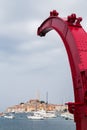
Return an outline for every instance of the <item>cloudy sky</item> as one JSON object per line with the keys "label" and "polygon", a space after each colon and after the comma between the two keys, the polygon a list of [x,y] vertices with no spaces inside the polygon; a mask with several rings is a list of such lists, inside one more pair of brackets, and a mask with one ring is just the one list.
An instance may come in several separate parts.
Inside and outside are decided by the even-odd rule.
{"label": "cloudy sky", "polygon": [[69,65],[65,48],[61,39],[58,34],[54,31],[49,32],[46,36],[47,37],[40,38],[42,37],[37,36],[37,29],[44,20],[49,16],[49,12],[55,9],[59,12],[61,18],[62,17],[66,17],[72,13],[76,13],[78,17],[79,16],[82,16],[83,18],[82,24],[85,29],[86,30],[87,30],[86,26],[87,20],[87,0],[47,0],[36,0],[0,0],[0,111],[4,111],[8,106],[12,106],[13,105],[18,104],[21,102],[26,102],[31,99],[39,98],[41,100],[45,100],[46,102],[46,94],[48,91],[48,102],[53,103],[62,103],[70,101],[73,101],[73,88],[72,84],[70,68]]}

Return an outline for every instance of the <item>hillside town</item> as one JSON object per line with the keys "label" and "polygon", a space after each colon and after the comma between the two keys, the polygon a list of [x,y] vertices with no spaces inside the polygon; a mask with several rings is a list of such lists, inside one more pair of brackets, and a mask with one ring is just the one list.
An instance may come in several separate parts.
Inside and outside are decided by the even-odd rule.
{"label": "hillside town", "polygon": [[30,100],[25,103],[21,102],[20,104],[12,106],[7,108],[4,112],[0,113],[0,117],[9,118],[13,119],[15,117],[11,115],[9,117],[8,114],[13,113],[31,113],[35,114],[32,116],[28,115],[30,116],[27,115],[27,118],[32,119],[39,119],[50,118],[54,118],[58,116],[60,116],[66,119],[72,119],[72,120],[74,119],[73,115],[69,113],[68,108],[68,106],[67,105],[63,105],[53,104],[47,102],[41,101],[37,99],[32,99]]}
{"label": "hillside town", "polygon": [[25,112],[30,112],[38,110],[43,110],[41,109],[48,111],[67,111],[68,109],[67,105],[63,105],[51,104],[49,102],[49,104],[43,101],[41,101],[37,99],[32,99],[30,100],[25,103],[20,103],[20,104],[9,107],[5,110],[5,113],[16,112],[14,113]]}

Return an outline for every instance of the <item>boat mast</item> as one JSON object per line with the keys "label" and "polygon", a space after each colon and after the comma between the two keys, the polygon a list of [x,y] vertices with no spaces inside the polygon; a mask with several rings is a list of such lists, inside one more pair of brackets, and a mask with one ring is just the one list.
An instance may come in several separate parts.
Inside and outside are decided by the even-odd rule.
{"label": "boat mast", "polygon": [[48,109],[48,92],[46,92],[46,113]]}

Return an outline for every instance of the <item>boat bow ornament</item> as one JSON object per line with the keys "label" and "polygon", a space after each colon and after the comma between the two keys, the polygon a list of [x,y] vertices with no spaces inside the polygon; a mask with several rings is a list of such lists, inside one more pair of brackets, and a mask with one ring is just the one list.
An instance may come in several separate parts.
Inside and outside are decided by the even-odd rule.
{"label": "boat bow ornament", "polygon": [[87,130],[87,34],[82,27],[80,23],[82,20],[82,18],[81,17],[77,17],[76,14],[72,14],[65,19],[59,17],[59,13],[55,10],[54,10],[50,12],[50,16],[41,24],[37,31],[37,34],[42,37],[43,36],[44,36],[50,31],[54,29],[60,36],[63,41],[64,44],[66,49],[70,65],[72,75],[73,85],[74,92],[75,102],[69,102],[68,104],[68,108],[70,112],[70,113],[74,114],[74,120],[76,123],[76,130]]}

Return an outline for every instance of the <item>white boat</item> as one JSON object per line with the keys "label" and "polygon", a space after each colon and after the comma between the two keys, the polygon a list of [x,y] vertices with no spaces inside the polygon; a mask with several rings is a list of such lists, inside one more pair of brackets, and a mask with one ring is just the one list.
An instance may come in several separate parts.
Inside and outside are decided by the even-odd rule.
{"label": "white boat", "polygon": [[47,118],[56,118],[57,116],[54,111],[50,111],[46,112],[46,113],[44,117]]}
{"label": "white boat", "polygon": [[27,116],[28,119],[40,120],[45,119],[43,117],[39,116]]}
{"label": "white boat", "polygon": [[36,113],[33,113],[33,115],[28,115],[27,118],[30,119],[40,120],[44,119],[44,117],[38,113],[34,112]]}
{"label": "white boat", "polygon": [[2,117],[10,119],[14,119],[15,118],[14,115],[5,115]]}
{"label": "white boat", "polygon": [[46,111],[42,109],[42,110],[37,111],[33,112],[33,115],[29,116],[27,116],[29,120],[30,119],[39,119],[52,118],[56,118],[57,117],[54,111],[52,111],[46,112]]}

